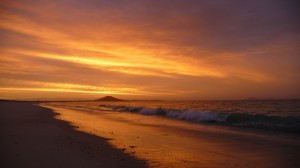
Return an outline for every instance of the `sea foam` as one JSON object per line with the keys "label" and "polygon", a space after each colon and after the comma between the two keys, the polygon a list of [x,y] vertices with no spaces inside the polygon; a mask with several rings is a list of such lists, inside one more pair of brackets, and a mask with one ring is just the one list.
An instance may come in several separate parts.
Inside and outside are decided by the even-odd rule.
{"label": "sea foam", "polygon": [[187,109],[181,110],[174,109],[156,108],[138,107],[128,106],[106,105],[100,105],[100,110],[105,109],[110,109],[111,111],[136,113],[144,115],[149,115],[162,116],[170,118],[179,120],[183,120],[193,122],[212,122],[229,125],[236,126],[267,129],[270,130],[279,130],[296,133],[300,134],[300,118],[298,117],[267,116],[259,114],[239,113],[235,113],[231,112],[229,113],[219,112],[221,113],[215,112],[211,112],[207,110],[202,111],[196,110]]}
{"label": "sea foam", "polygon": [[155,108],[137,107],[125,106],[105,105],[100,105],[101,108],[109,108],[114,111],[123,112],[131,112],[138,113],[144,115],[154,115],[163,116],[180,120],[184,120],[198,122],[210,122],[214,121],[217,122],[221,122],[225,120],[227,115],[221,114],[213,113],[209,111],[205,111],[185,110],[177,110],[171,109]]}

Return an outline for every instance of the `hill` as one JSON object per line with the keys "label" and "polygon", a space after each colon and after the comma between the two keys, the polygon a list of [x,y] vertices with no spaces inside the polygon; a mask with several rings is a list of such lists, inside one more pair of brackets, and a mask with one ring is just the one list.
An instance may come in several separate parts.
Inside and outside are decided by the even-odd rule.
{"label": "hill", "polygon": [[98,101],[126,101],[121,99],[120,99],[110,96],[105,96],[105,97],[95,100]]}

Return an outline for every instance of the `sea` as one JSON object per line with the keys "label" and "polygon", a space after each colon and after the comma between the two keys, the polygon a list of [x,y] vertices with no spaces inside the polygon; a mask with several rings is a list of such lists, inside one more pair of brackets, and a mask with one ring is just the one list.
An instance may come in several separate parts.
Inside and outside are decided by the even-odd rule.
{"label": "sea", "polygon": [[59,102],[55,102],[47,103],[52,106],[77,109],[82,110],[88,110],[96,112],[133,113],[148,116],[156,116],[186,122],[224,126],[244,128],[249,128],[272,131],[296,134],[300,134],[300,100],[220,100],[198,101],[139,101],[81,101]]}

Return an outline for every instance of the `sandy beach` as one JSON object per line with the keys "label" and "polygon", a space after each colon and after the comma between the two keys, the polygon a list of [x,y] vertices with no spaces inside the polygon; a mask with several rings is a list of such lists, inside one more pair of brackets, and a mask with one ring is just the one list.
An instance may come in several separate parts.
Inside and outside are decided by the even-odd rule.
{"label": "sandy beach", "polygon": [[49,109],[37,106],[35,102],[0,102],[0,115],[1,157],[0,167],[5,168],[23,167],[30,168],[51,168],[55,167],[59,168],[66,167],[80,168],[105,167],[109,168],[114,167],[146,167],[144,161],[135,158],[125,153],[118,149],[113,148],[108,142],[108,139],[75,130],[68,122],[58,120],[54,118],[57,114]]}
{"label": "sandy beach", "polygon": [[0,0],[0,168],[161,168],[300,168],[300,57],[299,0],[252,0],[244,1],[232,0],[226,1],[216,0],[43,0]]}
{"label": "sandy beach", "polygon": [[86,110],[56,107],[46,103],[22,102],[1,102],[1,167],[76,167],[176,167],[213,167],[218,168],[222,167],[273,168],[282,168],[286,167],[293,168],[299,167],[300,144],[299,137],[247,130],[224,128],[216,126],[200,124],[195,124],[158,117],[127,113]]}
{"label": "sandy beach", "polygon": [[298,157],[300,154],[300,144],[299,137],[256,130],[235,128],[205,124],[198,124],[175,120],[157,116],[150,116],[131,113],[110,111],[102,111],[85,108],[86,109],[65,106],[61,107],[54,106],[50,104],[41,104],[45,107],[50,108],[59,113],[58,119],[71,122],[78,130],[109,139],[109,143],[129,154],[141,159],[146,160],[149,166],[163,168],[167,167],[190,168],[206,167],[215,168],[229,167],[260,168],[282,168],[286,167],[293,168],[299,167],[300,163]]}

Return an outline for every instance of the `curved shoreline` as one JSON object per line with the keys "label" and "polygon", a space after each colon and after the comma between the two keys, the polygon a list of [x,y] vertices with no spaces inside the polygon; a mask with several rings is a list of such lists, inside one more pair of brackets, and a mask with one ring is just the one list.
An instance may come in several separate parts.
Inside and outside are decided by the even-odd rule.
{"label": "curved shoreline", "polygon": [[111,144],[117,148],[147,161],[150,167],[184,167],[188,168],[193,167],[225,167],[249,167],[247,168],[259,167],[263,168],[267,167],[274,168],[293,167],[298,168],[300,164],[298,159],[300,146],[298,138],[286,137],[281,135],[265,134],[265,132],[245,130],[227,129],[226,127],[210,126],[202,124],[196,124],[155,116],[146,116],[133,113],[128,113],[93,110],[69,107],[71,108],[56,107],[42,103],[42,106],[50,108],[61,114],[58,118],[62,120],[68,121],[77,126],[79,130],[95,135],[109,139]]}
{"label": "curved shoreline", "polygon": [[108,139],[75,130],[68,122],[56,119],[54,118],[58,114],[50,109],[38,106],[33,102],[16,102],[10,101],[8,102],[0,102],[1,114],[0,118],[1,140],[0,144],[1,150],[1,167],[45,167],[43,168],[52,167],[108,167],[147,167],[146,162],[138,159],[125,153],[121,150],[115,148],[108,143]]}

